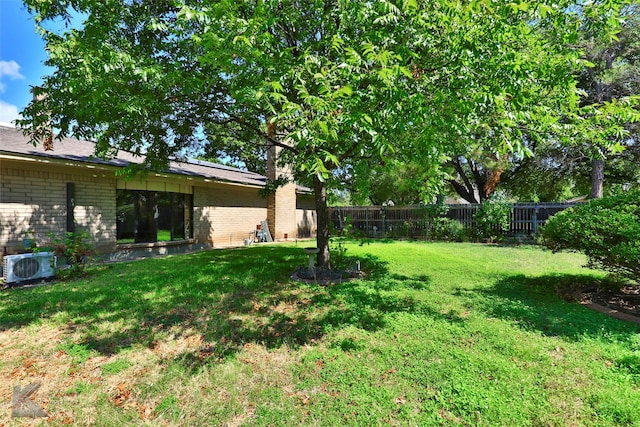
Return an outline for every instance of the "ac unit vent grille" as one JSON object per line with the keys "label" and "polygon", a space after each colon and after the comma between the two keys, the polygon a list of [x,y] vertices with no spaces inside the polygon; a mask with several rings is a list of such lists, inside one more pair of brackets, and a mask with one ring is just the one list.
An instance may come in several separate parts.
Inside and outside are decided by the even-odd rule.
{"label": "ac unit vent grille", "polygon": [[13,274],[19,279],[28,279],[35,276],[40,269],[40,263],[38,259],[34,258],[24,258],[17,261],[13,266]]}
{"label": "ac unit vent grille", "polygon": [[3,279],[5,283],[11,283],[50,277],[55,274],[56,258],[52,252],[40,252],[36,253],[30,253],[4,256],[2,260],[3,268]]}

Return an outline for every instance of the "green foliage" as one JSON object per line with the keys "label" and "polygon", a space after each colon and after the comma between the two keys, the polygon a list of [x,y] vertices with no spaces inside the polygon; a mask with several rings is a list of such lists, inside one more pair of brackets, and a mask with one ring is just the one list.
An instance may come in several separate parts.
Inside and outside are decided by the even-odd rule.
{"label": "green foliage", "polygon": [[91,236],[85,230],[78,232],[66,232],[63,237],[58,237],[52,234],[49,236],[52,241],[52,250],[59,259],[66,261],[69,267],[65,269],[59,268],[56,271],[56,275],[61,278],[75,278],[83,275],[86,268],[92,263],[92,258],[96,253],[94,246],[89,241]]}
{"label": "green foliage", "polygon": [[[595,37],[617,29],[617,12],[623,0],[589,3],[587,14],[574,12],[575,1],[542,0],[533,2],[374,1],[312,1],[272,0],[253,2],[222,0],[213,2],[61,1],[24,0],[35,15],[49,54],[46,64],[55,70],[34,92],[36,99],[23,112],[19,123],[36,143],[46,142],[52,127],[59,130],[58,138],[73,136],[96,141],[97,155],[110,157],[119,148],[145,156],[145,166],[157,169],[201,147],[203,130],[214,142],[209,152],[239,153],[248,141],[284,148],[280,160],[291,165],[297,177],[317,180],[318,188],[324,188],[334,170],[347,166],[360,173],[373,161],[381,165],[395,153],[421,160],[421,170],[433,172],[456,145],[453,141],[476,139],[491,152],[523,152],[524,136],[548,131],[579,102],[574,73],[581,66],[580,51],[574,48],[582,23],[592,16],[605,16],[610,19],[589,21],[589,30]],[[69,19],[72,10],[86,17],[76,29],[48,31],[47,20]],[[318,215],[318,245],[322,259],[328,255],[328,229],[325,215]]]}
{"label": "green foliage", "polygon": [[463,224],[458,221],[458,220],[442,217],[432,219],[429,225],[429,236],[432,240],[445,241],[451,241],[462,242],[467,240],[467,232]]}
{"label": "green foliage", "polygon": [[354,229],[353,225],[352,218],[346,215],[341,221],[341,223],[337,228],[333,222],[330,225],[331,236],[349,236],[354,233]]}
{"label": "green foliage", "polygon": [[426,234],[428,239],[439,241],[456,241],[461,242],[467,240],[467,232],[464,227],[459,221],[445,217],[449,209],[440,199],[435,203],[423,205],[426,221]]}
{"label": "green foliage", "polygon": [[634,190],[628,192],[591,201],[587,203],[561,212],[549,219],[542,231],[543,244],[555,252],[565,250],[583,252],[588,258],[588,266],[595,268],[601,268],[617,276],[640,282],[640,191]]}
{"label": "green foliage", "polygon": [[330,248],[332,255],[331,268],[338,271],[343,271],[350,267],[350,259],[347,255],[347,248],[345,244],[340,240],[332,238],[330,242]]}
{"label": "green foliage", "polygon": [[382,164],[374,160],[363,162],[363,166],[354,171],[350,168],[338,170],[336,174],[349,193],[352,205],[380,205],[391,200],[396,206],[407,205],[416,205],[432,198],[442,185],[442,172],[438,166],[439,162],[409,155],[408,159],[403,159],[397,153],[392,159],[388,159]]}
{"label": "green foliage", "polygon": [[510,218],[512,206],[503,193],[497,192],[488,199],[484,201],[478,210],[475,215],[476,224],[476,228],[478,235],[481,239],[488,240],[492,242],[501,241],[509,230],[511,221]]}
{"label": "green foliage", "polygon": [[449,207],[445,204],[444,204],[443,200],[439,199],[436,203],[432,203],[423,205],[423,209],[424,209],[427,220],[428,221],[434,218],[440,217],[446,215],[449,209]]}
{"label": "green foliage", "polygon": [[80,364],[85,362],[91,357],[96,355],[96,352],[84,344],[78,344],[71,342],[65,342],[67,343],[60,344],[57,348],[57,350],[62,351],[72,358],[73,364]]}
{"label": "green foliage", "polygon": [[161,401],[157,405],[153,411],[158,415],[168,414],[172,418],[177,422],[180,411],[180,407],[179,402],[175,395],[168,395],[163,397]]}
{"label": "green foliage", "polygon": [[23,232],[24,237],[23,240],[23,244],[25,251],[30,252],[38,252],[38,247],[37,249],[38,243],[37,238],[35,232],[32,230],[27,230]]}
{"label": "green foliage", "polygon": [[101,370],[103,375],[114,375],[119,373],[123,371],[132,366],[132,362],[129,360],[124,358],[120,358],[112,362],[105,363],[101,366]]}

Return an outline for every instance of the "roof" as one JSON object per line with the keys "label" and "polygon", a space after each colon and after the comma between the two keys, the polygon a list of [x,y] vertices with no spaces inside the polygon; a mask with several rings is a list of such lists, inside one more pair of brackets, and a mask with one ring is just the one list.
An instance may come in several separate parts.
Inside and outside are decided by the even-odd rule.
{"label": "roof", "polygon": [[[126,151],[119,150],[115,158],[107,160],[95,157],[95,143],[71,138],[66,138],[54,141],[54,149],[46,152],[41,145],[35,146],[29,144],[29,140],[21,131],[12,126],[0,124],[0,154],[20,155],[38,158],[46,158],[117,167],[124,167],[130,164],[139,164],[143,162],[143,158]],[[180,175],[195,176],[218,181],[264,187],[267,180],[265,176],[253,172],[205,161],[190,159],[183,162],[171,161],[168,169],[162,172]],[[304,192],[310,192],[309,188],[297,186],[297,191]]]}

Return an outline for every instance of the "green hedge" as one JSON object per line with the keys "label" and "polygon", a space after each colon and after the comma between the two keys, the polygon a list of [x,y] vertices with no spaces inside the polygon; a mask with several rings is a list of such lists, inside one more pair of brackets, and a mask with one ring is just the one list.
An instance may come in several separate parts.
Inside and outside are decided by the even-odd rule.
{"label": "green hedge", "polygon": [[496,192],[488,199],[484,201],[478,210],[475,215],[476,224],[476,230],[478,237],[482,240],[488,240],[492,242],[502,241],[506,236],[510,228],[512,205],[503,193]]}
{"label": "green hedge", "polygon": [[617,276],[630,279],[640,284],[640,191],[636,190],[596,200],[586,203],[561,212],[549,219],[542,232],[542,244],[554,251],[560,251],[564,250],[582,252],[588,257],[588,266],[595,268],[600,268],[610,272]]}

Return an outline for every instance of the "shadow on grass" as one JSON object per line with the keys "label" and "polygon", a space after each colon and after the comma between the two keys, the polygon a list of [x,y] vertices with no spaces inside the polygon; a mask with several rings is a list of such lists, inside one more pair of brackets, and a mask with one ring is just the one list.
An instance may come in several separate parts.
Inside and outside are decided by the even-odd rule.
{"label": "shadow on grass", "polygon": [[233,355],[250,341],[273,349],[285,345],[294,347],[315,342],[330,330],[351,325],[372,331],[383,327],[385,313],[416,310],[415,301],[401,292],[389,292],[395,288],[426,289],[429,285],[429,277],[412,278],[388,275],[386,264],[372,255],[361,259],[363,270],[375,272],[366,280],[324,286],[291,281],[290,276],[297,267],[306,263],[307,257],[300,248],[283,246],[259,246],[232,250],[220,250],[102,266],[88,279],[28,289],[14,289],[2,292],[0,310],[0,330],[16,329],[45,321],[52,322],[67,331],[67,340],[75,340],[74,344],[104,355],[113,355],[132,347],[143,346],[155,348],[159,341],[182,337],[200,336],[201,346],[177,357],[188,365],[220,361]]}
{"label": "shadow on grass", "polygon": [[469,303],[490,316],[515,322],[524,329],[537,331],[548,336],[556,336],[572,340],[587,338],[606,340],[628,339],[630,333],[638,333],[638,327],[591,310],[570,300],[580,289],[601,287],[611,285],[606,280],[588,275],[559,274],[536,277],[517,275],[505,277],[497,282],[491,289],[483,291],[458,290],[457,294],[467,299]]}

